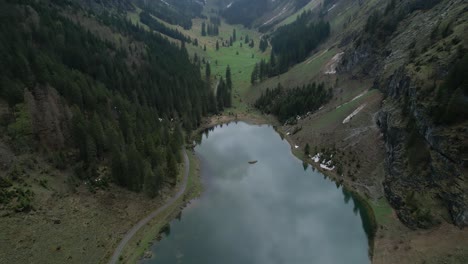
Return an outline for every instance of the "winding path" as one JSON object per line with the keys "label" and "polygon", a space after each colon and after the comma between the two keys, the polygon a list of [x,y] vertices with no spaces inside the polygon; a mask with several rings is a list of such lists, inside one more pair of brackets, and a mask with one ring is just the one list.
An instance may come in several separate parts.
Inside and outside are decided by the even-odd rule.
{"label": "winding path", "polygon": [[151,220],[157,216],[166,209],[173,204],[177,200],[180,198],[185,191],[187,186],[190,164],[187,153],[185,149],[183,149],[184,163],[184,175],[182,183],[176,195],[169,200],[163,205],[154,211],[146,217],[138,222],[137,224],[132,227],[122,239],[118,246],[115,250],[108,264],[114,264],[118,263],[120,256],[123,250],[126,245],[135,234],[145,225]]}

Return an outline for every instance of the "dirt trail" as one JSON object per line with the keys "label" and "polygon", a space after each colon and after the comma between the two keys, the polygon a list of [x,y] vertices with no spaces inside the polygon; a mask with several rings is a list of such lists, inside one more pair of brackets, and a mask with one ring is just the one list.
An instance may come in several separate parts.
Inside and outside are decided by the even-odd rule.
{"label": "dirt trail", "polygon": [[184,163],[184,170],[185,168],[183,179],[180,188],[174,197],[169,200],[163,205],[154,211],[131,228],[123,238],[115,250],[108,264],[114,264],[118,263],[121,254],[123,250],[126,245],[130,240],[141,228],[171,205],[180,198],[185,191],[187,186],[189,171],[190,167],[190,163],[185,149],[183,149]]}

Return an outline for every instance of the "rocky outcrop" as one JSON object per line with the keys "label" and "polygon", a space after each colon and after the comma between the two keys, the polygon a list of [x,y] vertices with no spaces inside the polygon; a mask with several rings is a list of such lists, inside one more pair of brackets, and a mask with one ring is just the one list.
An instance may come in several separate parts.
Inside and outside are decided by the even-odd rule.
{"label": "rocky outcrop", "polygon": [[[361,74],[370,75],[376,75],[380,67],[379,68],[378,56],[376,55],[376,51],[369,42],[364,42],[350,49],[346,50],[340,64],[337,68],[337,72],[353,72]],[[359,66],[359,70],[355,69]]]}
{"label": "rocky outcrop", "polygon": [[417,92],[418,88],[411,80],[403,68],[400,68],[379,86],[386,92],[387,96],[378,118],[378,123],[384,135],[386,150],[386,179],[384,183],[385,194],[392,205],[397,211],[399,217],[407,226],[427,228],[446,218],[443,212],[448,212],[454,224],[463,227],[468,225],[468,186],[462,153],[464,148],[463,144],[468,141],[466,134],[459,131],[467,131],[463,125],[454,127],[435,125],[421,102],[424,99],[419,97]]}

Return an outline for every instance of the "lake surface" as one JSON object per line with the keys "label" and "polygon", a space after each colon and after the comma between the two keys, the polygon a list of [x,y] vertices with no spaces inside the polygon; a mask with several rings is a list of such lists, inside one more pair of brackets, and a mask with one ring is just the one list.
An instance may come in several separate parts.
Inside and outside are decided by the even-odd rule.
{"label": "lake surface", "polygon": [[[173,264],[177,263],[198,264],[282,264],[286,263],[297,264],[305,263],[330,264],[348,263],[357,264],[370,263],[368,252],[368,244],[366,216],[359,203],[353,196],[318,172],[309,167],[305,169],[303,163],[292,155],[290,145],[270,126],[257,126],[241,122],[216,127],[203,135],[201,143],[194,149],[201,161],[202,178],[205,190],[200,198],[194,201],[183,210],[181,218],[173,220],[163,239],[152,246],[153,258],[141,261],[144,263]],[[253,160],[259,160],[254,164],[248,164]]]}

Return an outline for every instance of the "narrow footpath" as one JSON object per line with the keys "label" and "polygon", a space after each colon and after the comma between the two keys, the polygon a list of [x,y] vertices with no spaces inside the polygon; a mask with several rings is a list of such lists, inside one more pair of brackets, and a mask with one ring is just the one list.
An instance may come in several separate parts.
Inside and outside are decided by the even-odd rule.
{"label": "narrow footpath", "polygon": [[126,245],[131,239],[141,228],[158,215],[170,206],[176,201],[180,198],[185,191],[187,186],[188,178],[190,167],[190,163],[185,148],[183,149],[184,163],[184,174],[182,182],[178,191],[174,197],[169,200],[163,205],[141,220],[127,232],[127,233],[122,239],[118,246],[115,250],[108,264],[116,264],[119,262],[119,258],[122,252]]}

